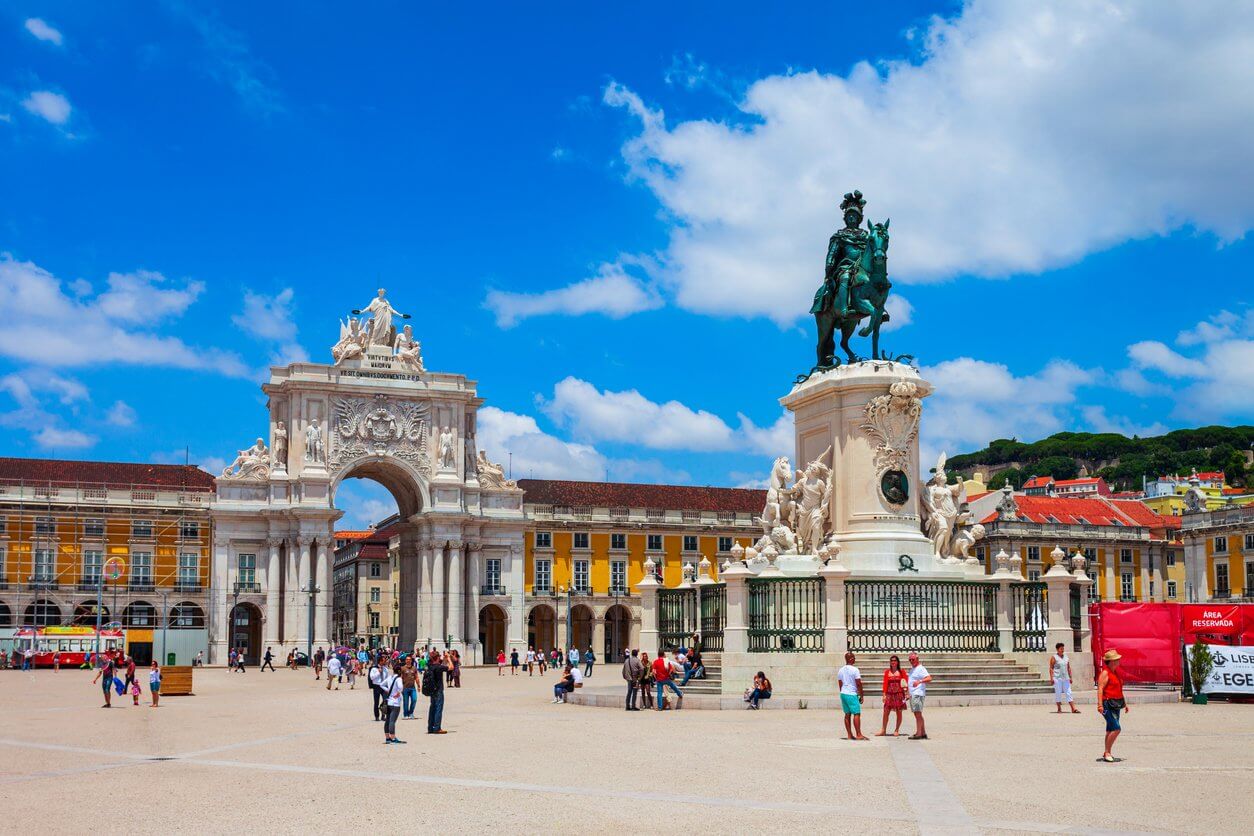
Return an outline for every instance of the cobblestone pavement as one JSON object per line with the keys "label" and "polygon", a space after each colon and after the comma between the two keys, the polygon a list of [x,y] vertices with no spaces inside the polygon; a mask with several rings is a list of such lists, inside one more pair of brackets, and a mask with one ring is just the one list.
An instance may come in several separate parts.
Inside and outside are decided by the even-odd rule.
{"label": "cobblestone pavement", "polygon": [[[1102,723],[1090,707],[1077,717],[1036,706],[935,709],[927,713],[930,741],[879,738],[861,744],[840,740],[839,716],[830,711],[631,713],[550,703],[553,677],[498,677],[495,670],[467,670],[463,689],[448,692],[444,736],[428,736],[422,719],[397,724],[404,746],[382,746],[382,724],[371,721],[369,691],[328,691],[306,671],[233,674],[214,669],[197,671],[195,697],[167,697],[160,708],[132,707],[129,696],[104,710],[86,671],[0,672],[0,778],[7,821],[35,833],[79,833],[108,826],[131,832],[295,832],[406,827],[449,831],[580,832],[603,830],[726,832],[1087,832],[1106,831],[1247,832],[1254,809],[1248,790],[1254,777],[1254,705],[1133,705],[1116,752],[1127,760],[1118,766],[1099,763]],[[867,735],[878,730],[878,711],[867,714]],[[615,679],[618,672],[601,669],[592,680]]]}

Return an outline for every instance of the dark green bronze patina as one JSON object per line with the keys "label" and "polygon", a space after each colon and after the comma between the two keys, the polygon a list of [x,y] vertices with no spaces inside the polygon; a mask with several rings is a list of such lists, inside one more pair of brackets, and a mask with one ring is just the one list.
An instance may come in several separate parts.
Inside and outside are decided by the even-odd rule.
{"label": "dark green bronze patina", "polygon": [[845,195],[841,205],[845,226],[830,238],[823,282],[815,295],[811,311],[815,316],[818,329],[817,363],[812,372],[833,368],[842,362],[836,355],[835,332],[841,333],[840,346],[850,363],[861,361],[849,346],[849,339],[862,320],[869,317],[869,322],[858,332],[861,337],[872,336],[871,359],[886,360],[891,358],[881,355],[879,347],[880,326],[890,319],[884,307],[891,285],[887,275],[886,256],[889,243],[889,220],[879,225],[868,221],[866,230],[861,228],[865,203],[861,192],[856,190]]}
{"label": "dark green bronze patina", "polygon": [[905,472],[898,470],[888,470],[881,479],[881,491],[889,503],[900,506],[905,504],[909,496],[909,482]]}

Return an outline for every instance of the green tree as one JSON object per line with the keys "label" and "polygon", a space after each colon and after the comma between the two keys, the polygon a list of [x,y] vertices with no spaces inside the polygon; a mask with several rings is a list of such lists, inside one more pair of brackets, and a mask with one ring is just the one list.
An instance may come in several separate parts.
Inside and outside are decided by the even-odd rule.
{"label": "green tree", "polygon": [[1039,476],[1051,476],[1055,481],[1076,478],[1080,469],[1073,458],[1063,455],[1053,455],[1038,461],[1035,466],[1028,469]]}

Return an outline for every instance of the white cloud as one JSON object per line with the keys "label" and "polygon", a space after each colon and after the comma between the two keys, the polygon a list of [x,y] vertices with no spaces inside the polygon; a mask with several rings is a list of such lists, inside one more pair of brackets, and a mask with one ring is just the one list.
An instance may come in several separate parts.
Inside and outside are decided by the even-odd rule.
{"label": "white cloud", "polygon": [[27,31],[32,35],[39,40],[52,43],[58,46],[62,45],[63,41],[63,37],[61,32],[40,18],[28,18],[24,24]]}
{"label": "white cloud", "polygon": [[192,4],[174,2],[167,6],[193,26],[200,38],[207,58],[204,70],[215,81],[229,86],[246,106],[262,116],[270,116],[285,110],[282,98],[274,82],[275,73],[266,63],[254,57],[244,36],[222,23],[215,12],[202,13]]}
{"label": "white cloud", "polygon": [[1194,421],[1212,421],[1230,417],[1247,421],[1254,413],[1254,336],[1254,313],[1248,311],[1240,316],[1227,311],[1222,312],[1178,334],[1176,341],[1179,345],[1193,349],[1193,356],[1188,356],[1158,341],[1142,341],[1127,347],[1134,368],[1128,374],[1139,375],[1149,386],[1162,386],[1159,382],[1150,380],[1146,375],[1150,374],[1168,378],[1172,383],[1174,416]]}
{"label": "white cloud", "polygon": [[485,306],[494,313],[498,326],[509,327],[528,317],[558,313],[572,315],[598,313],[617,319],[639,312],[661,307],[662,301],[655,291],[627,271],[627,265],[642,263],[639,259],[602,264],[598,269],[597,275],[562,288],[534,294],[492,290],[486,295]]}
{"label": "white cloud", "polygon": [[109,410],[106,416],[106,421],[112,425],[122,427],[129,427],[135,424],[137,417],[136,411],[129,405],[123,401],[117,400]]}
{"label": "white cloud", "polygon": [[36,444],[43,448],[50,449],[80,449],[90,447],[96,443],[97,439],[93,436],[77,430],[53,426],[47,426],[38,431],[34,437]]}
{"label": "white cloud", "polygon": [[963,274],[998,277],[1064,265],[1129,239],[1192,227],[1227,240],[1239,238],[1254,224],[1254,191],[1245,138],[1254,130],[1254,86],[1248,83],[1249,45],[1254,34],[1254,6],[1069,1],[1042,5],[1032,0],[975,1],[953,18],[933,18],[917,39],[919,54],[878,64],[859,63],[845,76],[812,72],[768,76],[747,86],[734,119],[673,121],[620,84],[609,84],[603,100],[634,115],[639,131],[621,149],[632,176],[652,190],[671,221],[670,240],[659,278],[682,307],[702,313],[765,316],[787,325],[803,314],[821,277],[823,244],[838,223],[840,196],[855,186],[867,194],[869,218],[892,216],[895,236],[888,255],[893,281],[935,281]]}
{"label": "white cloud", "polygon": [[[95,367],[110,363],[210,370],[232,376],[248,377],[251,371],[234,353],[189,345],[178,338],[151,331],[158,321],[181,315],[200,292],[201,284],[193,281],[181,287],[167,287],[161,274],[143,271],[131,274],[110,274],[108,290],[94,298],[68,296],[55,276],[33,263],[16,261],[9,253],[0,253],[0,311],[4,311],[5,327],[0,330],[0,355],[43,366],[66,367]],[[151,305],[151,317],[143,318],[143,305]]]}
{"label": "white cloud", "polygon": [[1141,397],[1160,396],[1170,395],[1171,391],[1170,387],[1148,380],[1141,371],[1134,369],[1124,369],[1115,373],[1113,380],[1116,387],[1121,390]]}
{"label": "white cloud", "polygon": [[1098,382],[1098,374],[1066,361],[1054,360],[1034,375],[1016,376],[1006,366],[962,356],[921,370],[921,375],[935,386],[935,394],[925,399],[921,427],[922,467],[929,468],[939,452],[958,453],[982,448],[994,438],[1036,439],[1061,430],[1069,423],[1065,408],[1074,403],[1077,389]]}
{"label": "white cloud", "polygon": [[42,118],[55,126],[64,126],[68,121],[72,112],[72,107],[65,95],[46,90],[32,91],[22,102],[22,106],[29,112]]}
{"label": "white cloud", "polygon": [[741,422],[741,433],[748,443],[749,450],[771,457],[786,456],[790,457],[794,454],[795,442],[795,425],[792,413],[784,412],[771,426],[759,428],[746,416],[742,414],[738,416]]}
{"label": "white cloud", "polygon": [[244,295],[244,307],[241,312],[232,316],[232,321],[244,331],[260,339],[278,342],[278,347],[271,359],[278,365],[293,362],[307,362],[309,358],[307,353],[297,341],[297,328],[293,315],[293,288],[286,288],[272,297],[246,289]]}
{"label": "white cloud", "polygon": [[508,468],[512,467],[513,478],[544,478],[600,481],[607,477],[607,458],[590,445],[566,442],[541,431],[534,418],[502,410],[495,407],[483,407],[478,412],[477,446],[491,459]]}
{"label": "white cloud", "polygon": [[1130,436],[1150,437],[1165,434],[1169,428],[1161,422],[1154,422],[1148,425],[1139,425],[1126,418],[1108,416],[1105,407],[1098,405],[1081,407],[1081,414],[1093,432],[1102,433],[1112,432]]}
{"label": "white cloud", "polygon": [[888,317],[888,322],[883,324],[881,328],[881,333],[888,333],[904,327],[912,323],[913,319],[913,305],[904,297],[897,294],[890,294],[885,304],[885,311]]}

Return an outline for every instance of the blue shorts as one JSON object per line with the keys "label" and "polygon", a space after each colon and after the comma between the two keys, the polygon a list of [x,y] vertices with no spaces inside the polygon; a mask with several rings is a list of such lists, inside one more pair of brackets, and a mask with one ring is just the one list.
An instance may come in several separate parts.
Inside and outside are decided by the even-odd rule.
{"label": "blue shorts", "polygon": [[1120,709],[1106,709],[1103,716],[1106,720],[1106,732],[1121,731],[1119,716]]}
{"label": "blue shorts", "polygon": [[150,685],[150,692],[154,694],[159,694],[161,686],[159,682]]}
{"label": "blue shorts", "polygon": [[860,715],[861,711],[861,705],[857,696],[843,693],[840,695],[841,699],[842,710],[845,714],[856,715]]}

